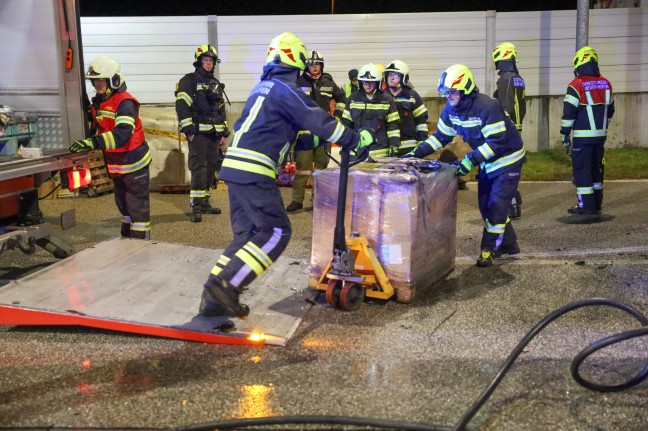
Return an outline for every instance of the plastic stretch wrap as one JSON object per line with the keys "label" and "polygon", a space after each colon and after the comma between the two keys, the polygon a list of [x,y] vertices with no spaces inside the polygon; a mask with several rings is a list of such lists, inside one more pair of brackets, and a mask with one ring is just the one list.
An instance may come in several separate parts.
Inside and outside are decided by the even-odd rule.
{"label": "plastic stretch wrap", "polygon": [[[408,303],[454,269],[456,253],[456,228],[457,182],[454,167],[435,161],[417,161],[393,160],[386,163],[367,163],[358,165],[350,169],[345,212],[345,228],[347,237],[356,232],[366,237],[397,292],[396,301]],[[313,232],[310,286],[314,287],[332,256],[339,181],[339,168],[315,171],[315,193],[313,217]]]}

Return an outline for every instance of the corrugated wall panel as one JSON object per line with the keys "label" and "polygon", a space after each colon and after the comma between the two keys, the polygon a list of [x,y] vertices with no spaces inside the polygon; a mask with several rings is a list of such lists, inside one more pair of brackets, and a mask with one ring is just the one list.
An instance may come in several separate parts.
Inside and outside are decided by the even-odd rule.
{"label": "corrugated wall panel", "polygon": [[[86,70],[93,59],[100,55],[110,55],[121,63],[129,90],[143,103],[173,103],[175,87],[178,80],[185,74],[193,71],[192,63],[195,50],[200,45],[208,41],[208,16],[192,16],[188,17],[82,17],[81,25],[84,47],[84,61]],[[89,83],[86,87],[91,98],[94,92]]]}
{"label": "corrugated wall panel", "polygon": [[[129,87],[143,103],[172,103],[175,84],[183,74],[192,71],[193,54],[197,46],[208,41],[208,20],[216,20],[218,48],[223,61],[219,66],[220,76],[232,101],[244,101],[261,74],[270,38],[284,31],[291,31],[299,35],[309,48],[321,51],[326,59],[326,69],[340,86],[347,82],[347,71],[369,62],[386,64],[396,58],[407,62],[411,69],[411,80],[422,97],[435,97],[438,78],[444,69],[453,63],[464,63],[473,70],[478,86],[485,89],[486,71],[490,48],[486,46],[486,12],[448,13],[219,17],[137,17],[81,18],[86,67],[93,58],[102,54],[112,55],[122,63]],[[528,96],[563,94],[573,75],[571,63],[575,47],[576,11],[496,13],[496,43],[508,40],[516,44],[520,58],[519,69],[526,81]],[[602,73],[611,80],[617,93],[648,91],[648,8],[590,10],[589,43],[596,48],[600,56]]]}

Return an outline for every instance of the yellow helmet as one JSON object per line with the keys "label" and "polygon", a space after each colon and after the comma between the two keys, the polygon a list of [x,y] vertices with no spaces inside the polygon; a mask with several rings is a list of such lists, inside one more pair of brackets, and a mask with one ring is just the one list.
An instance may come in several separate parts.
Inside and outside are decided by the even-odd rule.
{"label": "yellow helmet", "polygon": [[468,67],[462,64],[455,64],[446,69],[440,77],[438,87],[438,91],[443,98],[450,90],[456,90],[461,91],[466,95],[471,93],[476,87],[473,74],[468,68]]}
{"label": "yellow helmet", "polygon": [[208,44],[203,44],[196,49],[195,56],[195,61],[194,65],[196,65],[201,57],[205,55],[212,57],[215,63],[220,63],[221,61],[217,54],[216,48],[212,45]]}
{"label": "yellow helmet", "polygon": [[502,60],[515,59],[517,63],[517,54],[515,45],[509,42],[504,42],[496,47],[492,52],[492,58],[494,62]]}
{"label": "yellow helmet", "polygon": [[382,78],[382,72],[378,65],[372,63],[368,63],[361,67],[359,70],[357,79],[360,81],[380,82]]}
{"label": "yellow helmet", "polygon": [[124,75],[118,62],[111,57],[103,55],[96,58],[91,62],[87,72],[85,78],[90,80],[99,79],[107,79],[110,89],[118,89],[124,82]]}
{"label": "yellow helmet", "polygon": [[592,48],[588,46],[584,46],[577,51],[573,59],[573,63],[574,69],[588,62],[593,61],[598,62],[598,57],[596,51]]}
{"label": "yellow helmet", "polygon": [[274,64],[283,63],[290,66],[295,67],[303,71],[306,67],[307,53],[304,43],[294,34],[289,32],[285,32],[277,36],[272,39],[268,48],[266,60],[267,64]]}

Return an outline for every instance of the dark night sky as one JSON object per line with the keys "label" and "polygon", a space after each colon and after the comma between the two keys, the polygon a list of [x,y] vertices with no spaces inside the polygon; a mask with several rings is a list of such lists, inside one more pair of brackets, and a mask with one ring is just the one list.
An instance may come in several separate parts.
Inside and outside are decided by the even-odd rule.
{"label": "dark night sky", "polygon": [[495,10],[501,12],[576,9],[577,0],[524,0],[520,1],[508,0],[356,0],[152,0],[113,0],[109,1],[87,0],[79,0],[81,16],[171,16],[194,15],[289,15],[330,14],[333,2],[335,14],[428,12]]}

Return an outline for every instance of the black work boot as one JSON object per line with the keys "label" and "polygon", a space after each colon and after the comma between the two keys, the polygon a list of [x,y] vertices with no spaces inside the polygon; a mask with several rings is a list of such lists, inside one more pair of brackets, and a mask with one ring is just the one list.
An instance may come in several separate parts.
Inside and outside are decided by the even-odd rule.
{"label": "black work boot", "polygon": [[517,193],[516,191],[516,196],[512,199],[510,208],[509,209],[509,213],[508,215],[510,219],[516,219],[521,217],[521,207],[522,201],[521,196],[519,190]]}
{"label": "black work boot", "polygon": [[228,316],[244,318],[248,315],[250,311],[248,306],[240,303],[239,301],[240,291],[226,282],[217,277],[210,276],[204,287],[211,301],[219,305]]}
{"label": "black work boot", "polygon": [[286,208],[287,211],[289,212],[293,212],[303,208],[303,203],[298,202],[296,201],[292,201]]}
{"label": "black work boot", "polygon": [[585,209],[578,206],[573,206],[575,207],[572,207],[567,210],[569,214],[582,215],[593,215],[598,214],[601,212],[594,209],[590,210],[591,209]]}
{"label": "black work boot", "polygon": [[199,198],[190,198],[190,202],[191,212],[190,217],[189,217],[191,222],[201,222],[202,218],[203,200]]}
{"label": "black work boot", "polygon": [[[212,300],[210,294],[204,289],[202,294],[201,301],[199,308],[199,315],[206,317],[217,317],[215,316],[229,317],[234,316],[227,311],[224,307],[217,303]],[[249,315],[249,307],[244,304],[240,304],[246,311]]]}
{"label": "black work boot", "polygon": [[213,207],[210,202],[208,198],[206,198],[202,206],[202,213],[205,214],[221,214],[221,209],[217,207]]}

